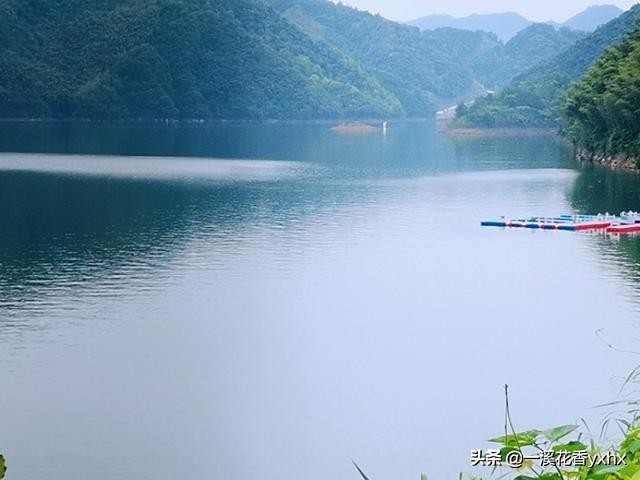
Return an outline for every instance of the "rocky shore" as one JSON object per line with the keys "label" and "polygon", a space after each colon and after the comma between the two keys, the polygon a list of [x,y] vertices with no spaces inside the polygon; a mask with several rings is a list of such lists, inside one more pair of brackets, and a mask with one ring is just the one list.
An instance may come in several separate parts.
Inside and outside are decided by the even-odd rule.
{"label": "rocky shore", "polygon": [[576,158],[580,163],[589,164],[601,165],[614,170],[621,170],[635,172],[640,172],[640,160],[634,157],[622,154],[612,155],[597,154],[578,147],[576,150]]}

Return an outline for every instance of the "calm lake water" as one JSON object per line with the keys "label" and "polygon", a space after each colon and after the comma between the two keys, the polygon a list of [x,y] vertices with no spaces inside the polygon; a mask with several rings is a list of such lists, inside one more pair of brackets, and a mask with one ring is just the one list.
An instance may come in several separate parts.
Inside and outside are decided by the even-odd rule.
{"label": "calm lake water", "polygon": [[0,450],[9,458],[9,480],[213,479],[228,480],[358,479],[350,459],[356,460],[373,479],[457,478],[459,470],[487,476],[491,472],[469,467],[469,450],[490,447],[485,440],[502,432],[504,382],[511,385],[512,412],[517,429],[545,428],[587,417],[596,431],[604,412],[591,407],[615,399],[622,380],[639,358],[610,350],[594,333],[600,328],[606,341],[625,349],[640,350],[640,239],[575,233],[480,228],[479,220],[501,215],[640,210],[640,178],[633,175],[575,168],[569,149],[551,138],[449,139],[429,123],[391,124],[388,135],[340,136],[324,126],[146,126],[0,123],[0,157]]}

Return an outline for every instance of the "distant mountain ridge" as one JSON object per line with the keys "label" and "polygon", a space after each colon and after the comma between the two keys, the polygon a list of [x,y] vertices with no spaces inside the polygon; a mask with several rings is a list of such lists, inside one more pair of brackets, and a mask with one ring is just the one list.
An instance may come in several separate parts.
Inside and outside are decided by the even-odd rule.
{"label": "distant mountain ridge", "polygon": [[[450,15],[428,15],[405,23],[418,27],[422,30],[431,30],[444,27],[448,27],[475,31],[480,30],[494,33],[505,43],[519,32],[533,23],[536,23],[515,12],[505,12],[492,14],[475,14],[464,17],[454,17]],[[562,23],[552,22],[545,22],[557,28],[566,27],[574,30],[593,31],[599,26],[608,22],[621,14],[623,10],[613,5],[593,5]]]}
{"label": "distant mountain ridge", "polygon": [[504,86],[515,77],[529,69],[533,65],[541,61],[552,58],[557,52],[565,49],[586,36],[586,32],[573,31],[566,28],[557,29],[547,24],[533,24],[518,33],[506,43],[501,42],[494,34],[481,31],[469,31],[446,27],[422,32],[422,34],[436,44],[440,50],[457,59],[460,64],[471,71],[474,78],[487,89],[495,90]]}
{"label": "distant mountain ridge", "polygon": [[619,44],[640,25],[640,4],[636,4],[625,12],[552,58],[539,63],[516,77],[503,89],[497,94],[478,99],[472,106],[459,112],[457,120],[458,125],[486,127],[530,127],[534,126],[557,127],[560,123],[563,100],[572,84],[588,71],[595,62],[603,55],[606,50]]}
{"label": "distant mountain ridge", "polygon": [[407,24],[418,27],[422,30],[433,30],[439,28],[447,27],[475,31],[483,31],[495,33],[499,39],[505,42],[514,36],[520,31],[529,26],[532,22],[523,16],[514,12],[504,12],[506,13],[486,14],[475,14],[465,17],[456,18],[450,15],[431,15],[423,17],[407,22]]}
{"label": "distant mountain ridge", "polygon": [[484,86],[491,90],[495,90],[505,86],[511,80],[538,63],[552,58],[559,52],[573,45],[579,40],[589,35],[585,32],[571,30],[565,27],[557,29],[550,25],[541,23],[534,23],[519,32],[506,43],[497,47],[492,51],[480,58],[473,66],[474,75]]}
{"label": "distant mountain ridge", "polygon": [[563,23],[563,26],[576,30],[591,31],[613,19],[620,15],[623,11],[623,10],[614,5],[592,5],[582,12],[572,17]]}

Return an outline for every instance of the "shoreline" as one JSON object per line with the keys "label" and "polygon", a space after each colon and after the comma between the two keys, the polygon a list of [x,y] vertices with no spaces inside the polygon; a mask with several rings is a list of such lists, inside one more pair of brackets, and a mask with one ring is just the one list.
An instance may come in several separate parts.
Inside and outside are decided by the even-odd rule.
{"label": "shoreline", "polygon": [[451,127],[443,130],[446,135],[451,137],[460,139],[465,138],[473,139],[478,138],[509,137],[522,137],[547,136],[557,138],[563,138],[556,129],[552,128],[502,127],[497,128],[485,127]]}
{"label": "shoreline", "polygon": [[623,154],[608,155],[591,152],[581,147],[576,147],[575,152],[575,157],[578,162],[583,165],[592,165],[601,166],[616,171],[623,171],[633,173],[640,173],[640,159],[629,155]]}
{"label": "shoreline", "polygon": [[119,119],[61,118],[0,118],[0,124],[7,123],[22,123],[26,124],[33,123],[63,123],[128,124],[156,124],[177,125],[181,124],[226,125],[333,125],[356,123],[381,123],[385,121],[397,123],[415,123],[432,122],[436,119],[435,115],[431,117],[413,117],[347,118],[307,119],[264,119],[260,120],[238,119],[149,119],[141,118]]}

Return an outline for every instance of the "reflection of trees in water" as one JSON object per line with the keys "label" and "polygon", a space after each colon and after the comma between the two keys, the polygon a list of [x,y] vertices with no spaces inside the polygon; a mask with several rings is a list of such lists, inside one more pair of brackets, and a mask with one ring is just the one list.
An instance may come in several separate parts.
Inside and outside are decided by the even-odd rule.
{"label": "reflection of trees in water", "polygon": [[[570,201],[573,209],[581,213],[602,213],[607,212],[617,214],[623,211],[633,210],[640,211],[640,176],[632,173],[615,171],[600,167],[585,167],[576,179],[570,194]],[[640,236],[635,235],[603,236],[597,240],[604,259],[624,268],[626,278],[632,279],[640,285]]]}
{"label": "reflection of trees in water", "polygon": [[595,166],[583,169],[577,178],[572,190],[570,199],[573,208],[582,213],[602,213],[606,212],[615,213],[630,210],[640,211],[640,176],[632,173],[615,171]]}
{"label": "reflection of trees in water", "polygon": [[452,137],[452,143],[456,157],[460,159],[468,159],[476,164],[483,163],[493,164],[500,168],[546,168],[573,167],[575,163],[571,149],[557,137],[553,135],[524,135],[518,136],[486,136]]}
{"label": "reflection of trees in water", "polygon": [[0,127],[0,152],[93,154],[106,155],[201,157],[289,160],[325,163],[351,161],[353,153],[359,153],[356,157],[360,162],[381,161],[385,150],[394,153],[407,146],[403,143],[408,137],[421,144],[433,142],[433,135],[415,135],[416,130],[425,130],[425,126],[420,124],[397,126],[392,135],[384,139],[381,133],[369,135],[338,135],[330,130],[331,124],[280,124],[258,125],[160,123],[156,124],[142,123],[137,124],[64,122],[1,122]]}
{"label": "reflection of trees in water", "polygon": [[605,260],[621,265],[625,271],[625,278],[632,279],[640,286],[640,236],[636,235],[604,236],[599,240],[599,246],[601,246]]}
{"label": "reflection of trees in water", "polygon": [[[217,241],[229,241],[274,212],[286,216],[302,200],[286,181],[276,189],[268,182],[230,183],[156,181],[8,172],[0,174],[0,278],[0,309],[41,300],[43,295],[58,291],[66,285],[70,288],[89,287],[132,273],[132,265],[140,267],[136,274],[155,275],[173,261],[188,241],[204,236],[213,247]],[[306,197],[315,195],[309,190]]]}

